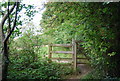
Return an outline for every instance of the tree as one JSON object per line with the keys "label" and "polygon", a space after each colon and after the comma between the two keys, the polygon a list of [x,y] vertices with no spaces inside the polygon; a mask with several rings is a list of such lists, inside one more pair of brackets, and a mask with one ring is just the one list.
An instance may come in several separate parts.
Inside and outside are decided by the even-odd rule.
{"label": "tree", "polygon": [[[29,21],[33,19],[32,18],[37,11],[35,10],[29,11],[32,9],[34,9],[34,6],[30,5],[21,4],[18,2],[6,2],[4,3],[0,3],[1,7],[3,7],[3,9],[6,8],[8,9],[6,10],[2,10],[2,8],[1,9],[0,14],[2,15],[2,19],[0,23],[0,43],[2,44],[0,44],[2,48],[2,53],[3,57],[2,55],[3,61],[3,70],[2,72],[3,80],[7,78],[7,71],[8,65],[10,62],[8,55],[9,55],[9,51],[7,50],[9,50],[8,45],[10,41],[9,40],[11,36],[14,37],[15,37],[15,33],[17,32],[19,34],[20,29],[15,26],[22,25],[22,21],[20,20],[19,20],[21,16],[17,14],[19,13],[17,12],[20,12],[24,7],[26,10],[25,14],[31,18],[30,20],[29,18]],[[8,19],[8,23],[7,21]],[[16,31],[15,29],[16,27]],[[5,13],[7,14],[4,14]]]}
{"label": "tree", "polygon": [[[1,39],[0,37],[1,41],[0,39],[2,47],[2,51],[3,57],[1,58],[3,58],[2,62],[3,60],[2,71],[2,79],[5,80],[6,80],[7,76],[7,70],[9,62],[10,62],[8,56],[8,42],[7,44],[8,40],[13,32],[16,26],[17,17],[19,5],[19,2],[15,2],[12,6],[10,10],[9,8],[10,6],[10,2],[8,2],[8,12],[5,14],[4,14],[0,24],[0,35]],[[10,15],[13,11],[15,8],[15,18],[13,24],[13,25],[11,28]],[[6,35],[4,32],[4,27],[5,21],[8,19],[9,24],[7,28],[10,30],[8,31]]]}

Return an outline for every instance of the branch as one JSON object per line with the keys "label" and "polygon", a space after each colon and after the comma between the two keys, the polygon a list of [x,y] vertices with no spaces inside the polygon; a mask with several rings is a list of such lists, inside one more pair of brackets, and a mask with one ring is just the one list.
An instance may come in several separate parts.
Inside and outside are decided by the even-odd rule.
{"label": "branch", "polygon": [[4,13],[1,9],[0,12],[2,15],[3,17],[4,15]]}
{"label": "branch", "polygon": [[8,31],[8,33],[10,29],[11,30],[10,18],[10,14],[9,9],[10,2],[8,2],[8,21],[9,25],[7,26],[9,26]]}
{"label": "branch", "polygon": [[[0,23],[0,37],[1,45],[5,37],[5,35],[3,31],[3,27],[6,20],[8,16],[8,13],[6,13],[3,17]],[[12,12],[14,9],[16,4],[14,4],[9,11],[9,13],[13,13]]]}
{"label": "branch", "polygon": [[9,13],[7,13],[4,15],[0,24],[1,26],[2,29],[3,27],[5,22],[10,12],[11,14],[14,9],[16,5],[15,3],[9,11]]}
{"label": "branch", "polygon": [[19,6],[19,2],[16,2],[16,7],[17,5],[16,9],[15,18],[13,24],[13,26],[11,30],[4,40],[3,42],[6,42],[8,40],[15,28],[16,27],[17,17],[18,11],[17,13]]}

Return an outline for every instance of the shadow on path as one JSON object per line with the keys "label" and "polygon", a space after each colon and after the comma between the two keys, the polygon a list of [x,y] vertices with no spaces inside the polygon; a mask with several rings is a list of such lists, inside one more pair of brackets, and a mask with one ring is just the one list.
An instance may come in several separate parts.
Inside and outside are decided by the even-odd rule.
{"label": "shadow on path", "polygon": [[77,80],[78,78],[78,80],[82,77],[89,73],[91,71],[91,67],[89,65],[85,64],[78,64],[77,68],[77,72],[76,73],[78,74],[74,74],[66,76],[65,79],[69,79],[65,81],[69,81],[70,79],[74,80],[72,79]]}

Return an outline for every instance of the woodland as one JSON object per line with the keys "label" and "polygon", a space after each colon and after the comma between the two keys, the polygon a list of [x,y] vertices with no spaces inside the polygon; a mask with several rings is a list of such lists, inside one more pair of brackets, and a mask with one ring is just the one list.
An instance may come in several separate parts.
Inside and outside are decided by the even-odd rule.
{"label": "woodland", "polygon": [[[44,6],[45,10],[42,14],[42,18],[39,22],[40,28],[36,32],[38,32],[41,34],[36,34],[33,30],[37,28],[31,23],[28,24],[24,23],[27,20],[21,20],[22,16],[19,14],[23,8],[27,11],[24,14],[29,17],[28,22],[30,22],[38,11],[36,11],[35,6],[31,5],[27,5],[19,2],[0,2],[0,50],[2,61],[2,80],[21,80],[19,81],[34,79],[41,80],[54,80],[52,79],[63,80],[69,79],[73,76],[81,75],[81,70],[78,66],[76,71],[69,65],[64,67],[64,63],[58,63],[53,61],[47,56],[49,52],[47,45],[52,44],[71,44],[73,39],[83,41],[78,43],[78,50],[78,55],[85,54],[89,58],[90,58],[87,64],[92,68],[89,72],[83,76],[78,76],[77,79],[89,81],[89,80],[106,81],[120,80],[120,24],[120,3],[118,2],[47,2]],[[64,54],[54,54],[53,57],[61,57],[59,58],[71,57],[70,55]],[[71,50],[71,48],[57,47],[52,50],[62,50],[66,51]],[[23,32],[19,26],[23,27],[23,23],[27,25],[24,27],[29,29]],[[26,26],[30,25],[31,27]]]}

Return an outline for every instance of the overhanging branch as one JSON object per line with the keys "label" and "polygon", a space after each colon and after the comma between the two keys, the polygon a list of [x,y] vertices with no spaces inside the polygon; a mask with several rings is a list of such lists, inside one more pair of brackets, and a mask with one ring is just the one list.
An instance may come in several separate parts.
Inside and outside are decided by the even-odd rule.
{"label": "overhanging branch", "polygon": [[15,18],[13,24],[13,26],[11,30],[4,40],[3,42],[6,42],[9,38],[14,30],[16,26],[17,18],[18,10],[19,6],[19,2],[16,2],[16,7]]}
{"label": "overhanging branch", "polygon": [[8,30],[11,30],[10,18],[10,14],[9,9],[10,2],[8,2],[8,21],[9,25],[7,26],[9,26]]}
{"label": "overhanging branch", "polygon": [[3,29],[3,27],[5,22],[10,12],[11,14],[14,9],[16,5],[16,2],[11,8],[9,11],[9,13],[6,13],[3,17],[0,24]]}
{"label": "overhanging branch", "polygon": [[[5,37],[5,35],[3,31],[3,28],[4,24],[8,17],[8,13],[6,13],[3,17],[1,21],[0,22],[0,41],[2,45],[4,43],[2,43]],[[14,9],[16,5],[16,2],[11,8],[9,11],[9,13],[13,13],[12,12]]]}

